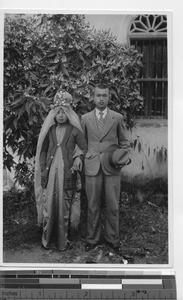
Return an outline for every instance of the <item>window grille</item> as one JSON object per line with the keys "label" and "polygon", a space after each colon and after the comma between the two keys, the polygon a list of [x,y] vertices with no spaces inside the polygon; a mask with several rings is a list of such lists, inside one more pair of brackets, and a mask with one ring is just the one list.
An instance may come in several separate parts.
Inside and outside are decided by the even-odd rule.
{"label": "window grille", "polygon": [[130,29],[130,33],[146,33],[166,33],[167,31],[167,17],[164,15],[139,15],[139,16],[135,18],[135,19],[131,25]]}
{"label": "window grille", "polygon": [[141,93],[144,98],[144,106],[143,110],[139,114],[139,116],[149,118],[167,118],[167,93],[168,85],[167,62],[167,38],[166,34],[167,30],[167,20],[166,16],[160,15],[138,15],[132,23],[130,29],[130,42],[136,47],[139,52],[143,53],[143,57],[142,60],[143,66],[140,72],[140,76],[139,81],[140,85]]}

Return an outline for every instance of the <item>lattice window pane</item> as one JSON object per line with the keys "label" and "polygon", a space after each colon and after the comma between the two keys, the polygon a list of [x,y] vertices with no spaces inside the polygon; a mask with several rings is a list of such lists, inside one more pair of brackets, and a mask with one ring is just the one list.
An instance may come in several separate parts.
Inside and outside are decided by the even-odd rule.
{"label": "lattice window pane", "polygon": [[136,17],[132,24],[131,23],[130,33],[154,33],[163,32],[167,32],[167,17],[163,15],[138,15],[140,16]]}

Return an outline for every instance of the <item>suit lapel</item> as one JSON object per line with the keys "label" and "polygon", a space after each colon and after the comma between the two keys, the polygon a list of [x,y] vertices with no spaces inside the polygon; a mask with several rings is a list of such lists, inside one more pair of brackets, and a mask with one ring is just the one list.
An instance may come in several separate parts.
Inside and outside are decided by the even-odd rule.
{"label": "suit lapel", "polygon": [[95,113],[95,108],[91,113],[90,118],[89,116],[90,120],[90,126],[93,131],[98,138],[100,138],[101,134],[100,133],[97,125]]}
{"label": "suit lapel", "polygon": [[100,138],[101,139],[105,136],[113,125],[115,120],[115,118],[110,109],[108,109],[108,110],[105,123],[104,126],[102,134]]}

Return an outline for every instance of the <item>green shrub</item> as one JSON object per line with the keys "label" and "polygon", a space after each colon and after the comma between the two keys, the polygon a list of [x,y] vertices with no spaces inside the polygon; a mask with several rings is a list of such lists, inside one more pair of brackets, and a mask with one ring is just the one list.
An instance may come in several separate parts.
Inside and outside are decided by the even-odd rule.
{"label": "green shrub", "polygon": [[[111,99],[109,106],[113,109],[123,114],[127,127],[132,128],[134,125],[134,118],[136,113],[142,106],[142,99],[140,92],[138,81],[139,70],[141,66],[141,56],[134,47],[117,43],[116,38],[109,33],[111,32],[102,31],[98,32],[90,29],[86,23],[83,15],[66,14],[64,15],[15,15],[7,14],[5,19],[4,46],[4,167],[16,167],[22,175],[25,171],[25,165],[21,163],[16,166],[12,156],[15,154],[26,162],[35,156],[37,140],[41,126],[48,111],[48,107],[59,87],[73,94],[75,110],[80,115],[92,109],[92,101],[91,92],[93,87],[96,83],[103,82],[107,83],[110,87],[111,91]],[[10,154],[9,148],[14,153]],[[20,180],[20,176],[17,176],[17,180]],[[26,184],[29,185],[29,179]]]}

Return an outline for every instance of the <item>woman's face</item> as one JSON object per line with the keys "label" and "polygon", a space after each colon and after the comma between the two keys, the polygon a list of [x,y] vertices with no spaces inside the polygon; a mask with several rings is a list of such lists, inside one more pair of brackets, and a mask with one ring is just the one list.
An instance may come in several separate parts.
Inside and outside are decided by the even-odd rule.
{"label": "woman's face", "polygon": [[56,121],[60,124],[62,124],[66,122],[67,121],[67,117],[65,113],[62,108],[60,108],[55,118],[56,118]]}

